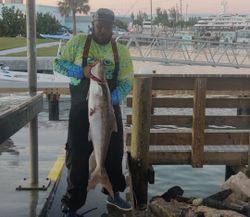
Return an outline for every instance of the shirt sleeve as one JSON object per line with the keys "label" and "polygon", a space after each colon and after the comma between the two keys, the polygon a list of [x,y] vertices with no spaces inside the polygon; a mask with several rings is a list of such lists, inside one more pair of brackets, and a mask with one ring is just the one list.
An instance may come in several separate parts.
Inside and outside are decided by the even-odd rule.
{"label": "shirt sleeve", "polygon": [[111,94],[112,98],[112,103],[113,105],[117,105],[121,103],[122,101],[128,94],[131,91],[132,87],[134,74],[134,70],[132,60],[128,50],[125,46],[119,45],[123,47],[121,48],[123,49],[119,50],[119,59],[120,69],[118,75],[118,82],[117,86],[113,91]]}
{"label": "shirt sleeve", "polygon": [[83,68],[77,65],[76,65],[69,61],[61,59],[57,58],[59,59],[55,59],[53,63],[53,70],[57,72],[66,76],[75,78],[80,79],[84,77],[83,74]]}
{"label": "shirt sleeve", "polygon": [[74,64],[77,52],[77,45],[79,40],[79,36],[77,35],[70,39],[66,44],[59,58],[56,58],[53,63],[53,70],[59,73],[69,77],[74,78],[80,79],[83,78],[83,69],[81,66]]}

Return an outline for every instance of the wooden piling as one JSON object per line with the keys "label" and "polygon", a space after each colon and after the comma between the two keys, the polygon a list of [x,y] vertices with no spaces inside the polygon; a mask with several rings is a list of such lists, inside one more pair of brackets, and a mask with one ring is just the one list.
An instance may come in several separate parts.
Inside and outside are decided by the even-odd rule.
{"label": "wooden piling", "polygon": [[206,98],[206,79],[204,78],[196,78],[195,81],[193,107],[193,115],[192,146],[192,166],[195,167],[201,167],[203,166],[204,158],[204,150],[205,136],[204,132],[205,126],[205,118]]}
{"label": "wooden piling", "polygon": [[141,209],[146,208],[147,203],[148,181],[148,155],[150,139],[151,106],[152,96],[152,78],[138,77],[134,79],[133,100],[132,119],[132,123],[131,154],[131,160],[130,164],[131,166],[132,182],[134,194],[136,199],[135,204],[137,209]]}
{"label": "wooden piling", "polygon": [[49,120],[52,121],[54,120],[55,121],[59,120],[59,99],[60,95],[59,94],[49,93],[51,94],[47,94],[48,104],[49,116]]}

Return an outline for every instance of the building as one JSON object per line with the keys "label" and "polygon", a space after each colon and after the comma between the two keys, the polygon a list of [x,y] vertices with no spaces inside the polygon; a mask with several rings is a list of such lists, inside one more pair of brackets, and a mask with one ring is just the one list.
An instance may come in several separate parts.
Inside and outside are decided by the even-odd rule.
{"label": "building", "polygon": [[[5,4],[23,4],[23,0],[5,0]],[[0,0],[0,4],[1,2],[1,0]]]}

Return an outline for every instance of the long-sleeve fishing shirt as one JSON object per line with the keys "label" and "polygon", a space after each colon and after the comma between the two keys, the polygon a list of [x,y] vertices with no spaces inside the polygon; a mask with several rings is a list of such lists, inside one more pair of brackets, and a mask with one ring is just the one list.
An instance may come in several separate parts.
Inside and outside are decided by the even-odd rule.
{"label": "long-sleeve fishing shirt", "polygon": [[[75,36],[68,41],[59,58],[56,58],[53,64],[53,70],[57,72],[66,76],[70,77],[70,81],[71,85],[79,85],[81,80],[84,76],[83,73],[82,62],[82,58],[84,46],[87,36],[79,34]],[[134,71],[131,57],[128,50],[123,44],[117,43],[118,54],[119,58],[119,70],[117,80],[117,87],[113,90],[111,94],[112,98],[112,104],[115,105],[119,104],[127,95],[132,88],[133,76]],[[104,67],[104,71],[107,79],[112,79],[114,71],[115,65],[114,56],[111,43],[110,41],[108,44],[103,45],[96,43],[92,38],[87,61],[87,64],[91,64],[95,62],[96,59],[101,60]]]}

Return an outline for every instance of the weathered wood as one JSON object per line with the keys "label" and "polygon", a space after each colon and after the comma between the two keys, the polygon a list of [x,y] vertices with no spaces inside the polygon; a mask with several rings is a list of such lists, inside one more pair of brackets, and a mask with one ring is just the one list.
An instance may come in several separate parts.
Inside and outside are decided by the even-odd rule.
{"label": "weathered wood", "polygon": [[205,121],[206,91],[206,79],[202,78],[197,78],[195,81],[195,88],[193,112],[192,136],[192,166],[195,167],[202,167],[203,165],[203,157],[205,138],[204,133],[205,125]]}
{"label": "weathered wood", "polygon": [[[62,94],[69,95],[70,91],[69,92],[69,88],[40,88],[38,86],[37,90],[43,92],[45,94],[60,94],[60,95]],[[1,88],[0,86],[0,93],[13,93],[28,92],[28,88]]]}
{"label": "weathered wood", "polygon": [[[213,74],[210,75],[199,76],[201,77],[199,78],[206,78],[208,79],[207,86],[207,90],[228,91],[226,90],[235,91],[246,90],[250,90],[250,78],[248,77],[227,76],[223,77],[223,76],[220,77]],[[185,77],[186,76],[175,75],[169,76],[164,77],[163,75],[155,75],[157,76],[152,76],[153,80],[152,87],[153,90],[193,90],[195,79],[199,77],[194,75]]]}
{"label": "weathered wood", "polygon": [[49,113],[49,120],[55,120],[55,121],[59,120],[59,100],[60,96],[61,95],[57,94],[49,93],[51,94],[47,94],[48,103]]}
{"label": "weathered wood", "polygon": [[[247,151],[249,146],[234,146],[234,148],[227,146],[210,146],[205,148],[207,149],[204,151],[204,164],[209,165],[231,165],[233,166],[246,165],[248,161],[248,155]],[[150,146],[150,150],[148,154],[148,163],[154,165],[177,165],[190,164],[192,163],[191,158],[191,146]],[[127,147],[128,151],[130,151],[131,147]]]}
{"label": "weathered wood", "polygon": [[[206,108],[250,108],[250,97],[244,97],[216,96],[206,97]],[[173,96],[175,97],[169,96],[161,96],[153,97],[152,100],[152,107],[157,108],[192,108],[193,106],[193,97],[191,96],[179,95],[181,96]],[[132,107],[132,96],[127,97],[127,105],[128,107]]]}
{"label": "weathered wood", "polygon": [[137,207],[144,207],[147,203],[148,179],[148,155],[150,136],[150,124],[151,102],[151,98],[152,94],[151,90],[152,86],[152,78],[134,78],[133,93],[133,113],[132,119],[133,125],[131,152],[131,161],[133,189],[135,193],[137,202]]}
{"label": "weathered wood", "polygon": [[[42,110],[43,100],[42,93],[39,94],[35,96],[31,97],[30,97],[13,107],[0,113],[0,144],[10,137],[31,120]],[[10,100],[11,102],[11,98],[10,96]]]}
{"label": "weathered wood", "polygon": [[[205,140],[204,144],[207,145],[212,145],[216,146],[221,145],[235,145],[239,144],[243,145],[247,145],[249,141],[249,130],[219,130],[213,129],[215,130],[205,130]],[[189,130],[183,131],[176,129],[177,130],[169,129],[160,130],[154,129],[156,130],[151,130],[150,135],[150,145],[161,145],[170,146],[177,145],[175,146],[182,145],[191,145],[192,141],[192,134],[191,129]],[[126,132],[126,145],[129,146],[131,145],[131,132],[127,131],[129,132]]]}
{"label": "weathered wood", "polygon": [[[191,127],[192,123],[192,116],[190,115],[151,115],[151,126],[158,125],[174,125],[177,127]],[[132,124],[132,117],[133,116],[129,115],[127,117],[127,124]]]}
{"label": "weathered wood", "polygon": [[[152,108],[193,108],[193,115],[182,115],[184,114],[176,115],[168,114],[162,109],[156,110],[165,115],[152,115],[148,117],[152,120],[150,126],[156,128],[150,130],[150,136],[148,158],[148,163],[154,165],[177,164],[191,164],[195,167],[202,167],[203,164],[212,165],[219,165],[221,164],[235,166],[246,165],[248,162],[250,115],[223,115],[223,109],[220,115],[205,115],[205,108],[227,108],[233,109],[238,107],[246,109],[250,108],[250,74],[234,74],[230,73],[218,74],[202,73],[196,74],[188,73],[180,74],[164,74],[145,75],[145,77],[152,78],[152,92],[156,93],[156,97],[148,95],[148,100],[152,100]],[[132,122],[132,117],[127,115],[127,125],[131,125],[132,131],[138,130]],[[128,150],[131,150],[130,144],[131,136],[129,131],[126,135],[126,142]],[[134,104],[129,97],[126,105],[135,109]],[[135,78],[144,78],[144,75],[136,75]],[[166,128],[163,130],[158,128],[160,127]],[[143,135],[140,139],[143,140]],[[166,109],[166,112],[170,111]]]}
{"label": "weathered wood", "polygon": [[[219,130],[219,126],[225,126],[234,127],[238,129],[250,129],[250,116],[248,115],[235,116],[229,115],[219,116],[215,116],[209,115],[211,116],[206,116],[204,117],[205,121],[205,128],[209,128],[212,124],[215,128],[217,125]],[[192,124],[193,117],[190,115],[151,115],[151,126],[158,125],[173,125],[177,127],[175,128],[182,127],[187,127],[191,128]],[[131,115],[127,115],[127,124],[132,124],[132,117]]]}

